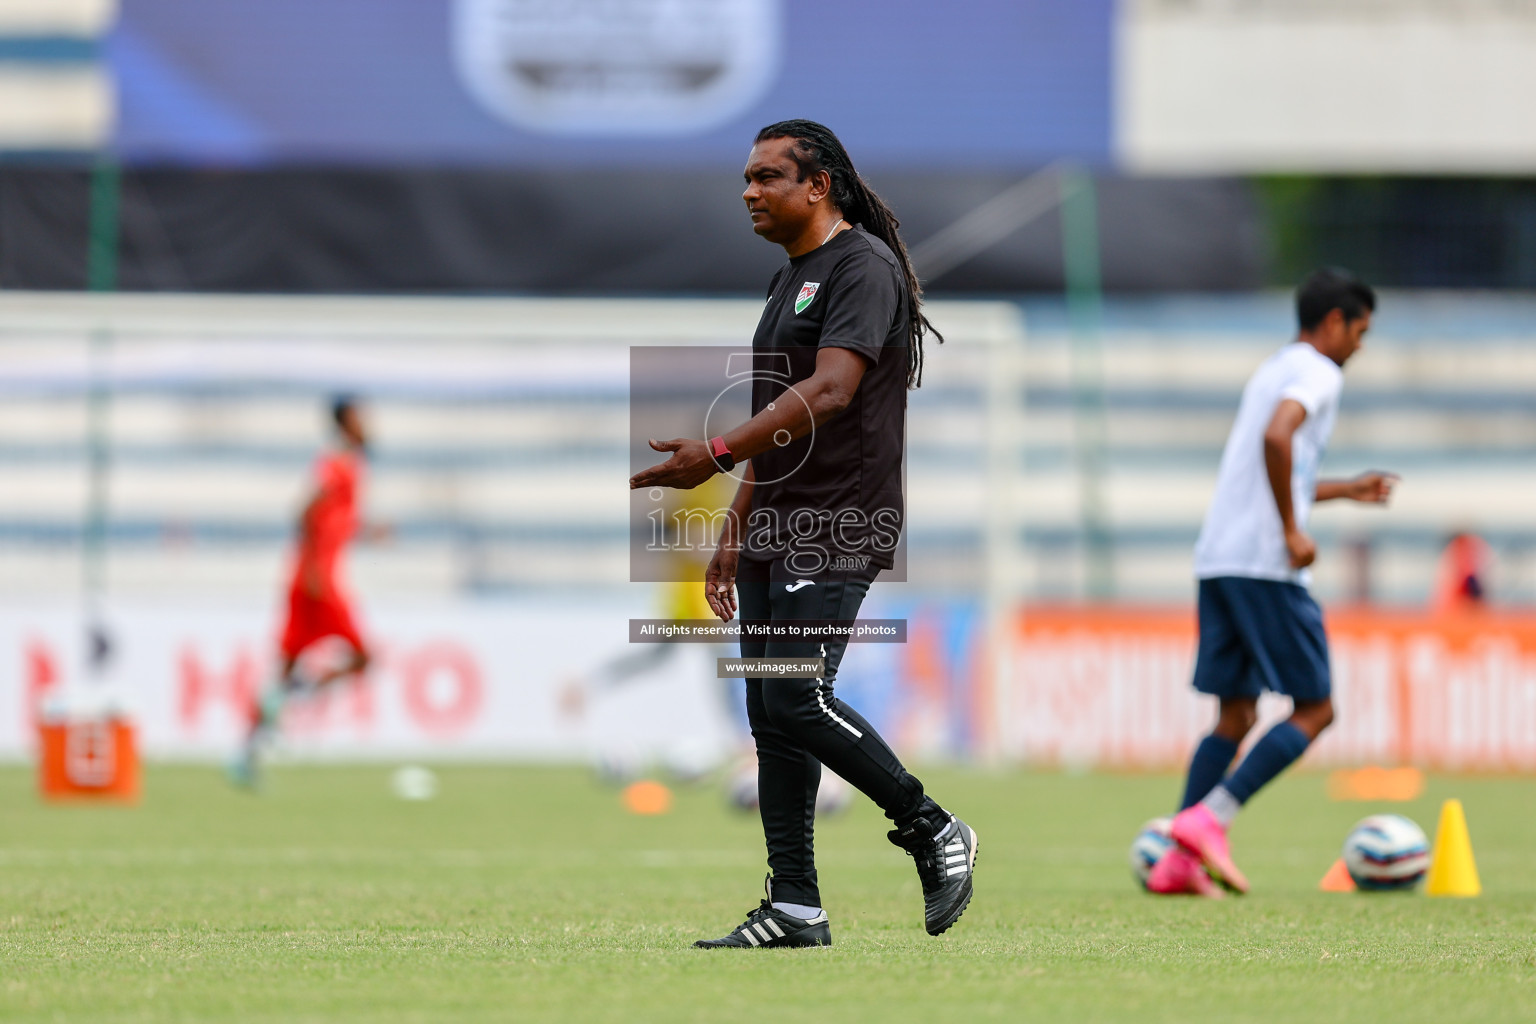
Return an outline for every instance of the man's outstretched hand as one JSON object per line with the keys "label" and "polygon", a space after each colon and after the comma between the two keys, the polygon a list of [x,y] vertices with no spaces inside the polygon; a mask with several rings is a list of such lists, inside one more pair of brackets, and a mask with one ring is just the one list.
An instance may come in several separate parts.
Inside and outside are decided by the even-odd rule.
{"label": "man's outstretched hand", "polygon": [[1347,480],[1326,480],[1318,482],[1316,496],[1317,501],[1328,501],[1338,499],[1348,499],[1364,503],[1386,505],[1401,477],[1389,472],[1369,471]]}
{"label": "man's outstretched hand", "polygon": [[1392,473],[1372,471],[1362,474],[1347,481],[1347,496],[1353,500],[1366,503],[1385,504],[1389,501],[1393,490],[1400,477]]}
{"label": "man's outstretched hand", "polygon": [[691,489],[701,484],[720,471],[705,441],[692,439],[676,439],[659,442],[653,439],[648,442],[653,451],[673,453],[668,460],[635,474],[630,480],[630,489],[639,489],[653,486]]}

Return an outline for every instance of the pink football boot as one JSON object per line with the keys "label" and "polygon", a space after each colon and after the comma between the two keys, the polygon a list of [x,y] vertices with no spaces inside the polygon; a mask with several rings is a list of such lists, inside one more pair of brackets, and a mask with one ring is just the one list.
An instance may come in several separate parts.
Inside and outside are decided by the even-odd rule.
{"label": "pink football boot", "polygon": [[1202,804],[1196,804],[1175,815],[1171,827],[1171,836],[1176,842],[1196,856],[1215,880],[1240,895],[1249,891],[1248,881],[1232,860],[1225,828],[1210,810]]}
{"label": "pink football boot", "polygon": [[1216,899],[1223,898],[1224,894],[1210,877],[1196,856],[1181,846],[1174,845],[1154,866],[1148,877],[1147,886],[1149,891],[1160,894],[1187,894]]}

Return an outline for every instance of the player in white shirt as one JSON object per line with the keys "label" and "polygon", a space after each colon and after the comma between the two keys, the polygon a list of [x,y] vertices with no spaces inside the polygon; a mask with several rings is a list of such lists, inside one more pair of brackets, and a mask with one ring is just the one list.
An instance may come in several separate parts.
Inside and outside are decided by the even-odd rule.
{"label": "player in white shirt", "polygon": [[[1377,302],[1371,289],[1345,271],[1325,268],[1310,275],[1297,290],[1298,338],[1267,359],[1249,380],[1223,454],[1216,489],[1195,549],[1200,639],[1194,689],[1220,698],[1219,721],[1192,756],[1182,806],[1171,827],[1176,844],[1154,869],[1147,884],[1153,892],[1220,896],[1213,879],[1235,892],[1247,892],[1248,883],[1231,859],[1226,832],[1241,805],[1298,758],[1334,718],[1327,644],[1320,608],[1306,590],[1317,549],[1306,528],[1314,502],[1343,498],[1384,505],[1397,477],[1375,471],[1348,480],[1320,481],[1316,473],[1336,420],[1345,363],[1362,345]],[[1294,713],[1263,736],[1236,768],[1231,768],[1240,743],[1256,722],[1258,697],[1266,689],[1292,697]]]}

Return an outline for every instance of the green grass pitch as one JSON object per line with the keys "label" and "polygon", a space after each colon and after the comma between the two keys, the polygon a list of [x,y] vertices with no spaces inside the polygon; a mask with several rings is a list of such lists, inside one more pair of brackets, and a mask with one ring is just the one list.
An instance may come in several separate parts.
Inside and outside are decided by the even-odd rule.
{"label": "green grass pitch", "polygon": [[[438,799],[411,805],[389,795],[387,767],[292,767],[276,771],[263,797],[232,792],[212,767],[151,767],[140,808],[41,806],[22,767],[0,769],[0,1021],[648,1021],[875,1020],[1492,1022],[1536,1019],[1536,781],[1438,777],[1413,805],[1331,804],[1319,775],[1288,776],[1256,799],[1234,830],[1235,847],[1256,888],[1252,897],[1215,903],[1150,898],[1133,888],[1124,858],[1135,828],[1174,799],[1174,778],[935,771],[923,773],[936,797],[967,817],[982,837],[976,899],[955,930],[938,940],[923,933],[920,894],[911,862],[884,841],[884,820],[865,802],[819,829],[819,862],[836,945],[828,950],[695,951],[691,939],[723,933],[757,902],[764,866],[756,820],[726,810],[717,787],[681,789],[672,814],[641,819],[622,812],[617,794],[575,768],[443,767]],[[1400,810],[1432,832],[1440,799],[1464,799],[1486,891],[1478,900],[1431,900],[1420,895],[1330,896],[1314,891],[1352,821],[1375,810]]]}

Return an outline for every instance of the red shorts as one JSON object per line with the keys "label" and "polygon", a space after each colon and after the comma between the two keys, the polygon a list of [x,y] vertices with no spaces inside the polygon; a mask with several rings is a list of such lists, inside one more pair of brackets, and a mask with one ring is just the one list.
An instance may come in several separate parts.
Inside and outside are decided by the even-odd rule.
{"label": "red shorts", "polygon": [[290,591],[288,618],[281,641],[281,651],[287,658],[296,658],[305,648],[324,638],[334,636],[344,639],[356,650],[363,651],[363,643],[354,621],[350,607],[345,600],[333,587],[330,596],[318,599],[310,596],[297,586]]}

